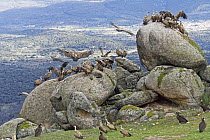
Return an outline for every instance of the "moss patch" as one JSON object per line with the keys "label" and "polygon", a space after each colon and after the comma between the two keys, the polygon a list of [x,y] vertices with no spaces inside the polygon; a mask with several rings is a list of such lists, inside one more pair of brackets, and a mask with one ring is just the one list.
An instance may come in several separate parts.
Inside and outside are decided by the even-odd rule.
{"label": "moss patch", "polygon": [[158,77],[158,87],[160,85],[163,79],[167,74],[165,74],[161,73]]}
{"label": "moss patch", "polygon": [[128,89],[126,90],[125,90],[121,93],[119,94],[123,95],[124,98],[128,97],[130,94],[128,93],[132,92],[132,89]]}
{"label": "moss patch", "polygon": [[33,124],[28,121],[26,121],[24,122],[18,126],[18,129],[27,129],[34,126],[38,126],[35,124]]}
{"label": "moss patch", "polygon": [[120,110],[120,111],[125,110],[130,110],[128,109],[135,110],[140,110],[142,109],[133,105],[127,105],[123,106]]}
{"label": "moss patch", "polygon": [[182,35],[182,37],[186,40],[195,48],[202,54],[203,57],[204,55],[204,54],[200,47],[196,44],[198,43],[193,42],[195,41],[190,38],[190,37]]}
{"label": "moss patch", "polygon": [[151,111],[147,113],[147,117],[149,118],[157,114],[154,113],[154,111]]}

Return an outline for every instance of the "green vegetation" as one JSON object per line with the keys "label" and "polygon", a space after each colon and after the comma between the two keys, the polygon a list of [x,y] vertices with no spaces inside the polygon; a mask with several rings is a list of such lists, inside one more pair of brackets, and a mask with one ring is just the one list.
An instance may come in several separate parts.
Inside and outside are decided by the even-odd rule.
{"label": "green vegetation", "polygon": [[160,73],[160,75],[158,77],[158,85],[160,85],[163,79],[167,74],[168,73],[164,74]]}
{"label": "green vegetation", "polygon": [[140,110],[142,109],[133,105],[127,105],[123,106],[120,110],[126,110],[130,109],[135,110]]}
{"label": "green vegetation", "polygon": [[34,126],[38,126],[29,122],[30,121],[26,121],[24,122],[19,126],[18,125],[18,129],[27,129]]}
{"label": "green vegetation", "polygon": [[197,43],[194,42],[194,40],[187,36],[183,35],[181,36],[186,40],[195,48],[202,54],[203,57],[204,55],[204,54],[200,47],[199,47]]}
{"label": "green vegetation", "polygon": [[209,105],[210,103],[210,94],[208,93],[204,93],[201,95],[201,99],[205,105]]}
{"label": "green vegetation", "polygon": [[157,114],[154,113],[154,111],[150,111],[149,113],[148,111],[147,117],[149,118]]}
{"label": "green vegetation", "polygon": [[[156,139],[160,138],[164,139],[177,140],[177,139],[182,140],[199,140],[197,139],[207,140],[209,139],[210,129],[207,125],[207,126],[206,130],[202,133],[198,132],[198,124],[199,124],[201,120],[201,116],[206,117],[210,115],[210,113],[205,113],[200,116],[193,116],[193,111],[187,113],[182,113],[189,121],[191,123],[187,124],[183,124],[179,125],[177,120],[175,116],[165,118],[151,121],[143,122],[138,121],[126,123],[121,122],[121,125],[122,123],[124,129],[129,131],[132,135],[133,136],[129,137],[123,138],[122,134],[120,134],[119,129],[120,131],[120,126],[116,125],[118,131],[110,131],[106,134],[104,134],[107,138],[109,140],[119,140],[123,139],[134,140],[143,140],[146,138]],[[73,135],[73,130],[69,130],[71,131],[59,132],[49,133],[43,134],[39,137],[36,137],[32,136],[21,140],[59,140],[66,140],[75,139]],[[78,130],[85,136],[85,140],[97,140],[99,135],[99,130],[97,129],[90,129],[86,130]],[[210,123],[210,119],[205,119],[208,125]]]}

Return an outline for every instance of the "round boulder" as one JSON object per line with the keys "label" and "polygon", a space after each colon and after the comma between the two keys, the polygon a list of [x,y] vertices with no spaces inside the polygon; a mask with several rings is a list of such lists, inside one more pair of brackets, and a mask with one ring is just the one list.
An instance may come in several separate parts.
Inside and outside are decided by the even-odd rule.
{"label": "round boulder", "polygon": [[187,68],[192,69],[197,72],[206,68],[207,63],[203,53],[199,46],[190,38],[187,36],[181,34],[181,33],[170,28],[166,28],[165,25],[159,22],[160,23],[151,23],[147,25],[140,28],[137,34],[137,40],[136,38],[137,46],[138,53],[142,64],[147,70],[151,70],[157,66],[162,65],[172,65],[178,67],[183,67]]}
{"label": "round boulder", "polygon": [[200,78],[196,73],[196,72],[191,69],[182,68],[178,67],[166,66],[158,66],[155,68],[146,76],[145,81],[145,85],[147,88],[156,92],[167,99],[179,105],[187,107],[197,107],[200,102],[200,96],[203,94],[204,90],[204,86]]}

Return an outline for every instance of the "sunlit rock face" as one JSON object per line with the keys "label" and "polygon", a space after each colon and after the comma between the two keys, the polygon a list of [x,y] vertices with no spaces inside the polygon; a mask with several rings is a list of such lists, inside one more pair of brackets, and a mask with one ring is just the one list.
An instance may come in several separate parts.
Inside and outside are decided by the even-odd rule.
{"label": "sunlit rock face", "polygon": [[151,23],[147,25],[140,28],[137,34],[137,40],[136,38],[138,53],[142,64],[147,70],[151,70],[155,67],[161,65],[171,65],[179,67],[183,67],[187,68],[192,69],[197,72],[206,68],[207,63],[202,51],[198,45],[190,38],[184,35],[183,35],[178,31],[174,30],[170,28],[166,28],[163,23]]}
{"label": "sunlit rock face", "polygon": [[200,78],[196,73],[196,72],[191,69],[182,68],[178,67],[166,66],[156,66],[144,79],[144,84],[146,88],[154,91],[165,98],[179,105],[186,107],[195,107],[199,106],[200,102],[200,96],[203,94],[204,90],[204,86]]}

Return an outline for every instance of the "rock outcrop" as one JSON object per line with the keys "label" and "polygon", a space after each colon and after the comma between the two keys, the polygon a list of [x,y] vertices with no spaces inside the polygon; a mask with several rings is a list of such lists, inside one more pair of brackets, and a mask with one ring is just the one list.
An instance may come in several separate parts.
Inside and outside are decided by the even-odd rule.
{"label": "rock outcrop", "polygon": [[31,92],[27,97],[24,102],[20,113],[20,117],[24,118],[27,120],[29,120],[37,124],[43,123],[46,124],[51,125],[56,122],[55,110],[52,105],[50,99],[51,95],[55,89],[56,85],[58,84],[58,80],[57,79],[53,79],[45,82],[40,85],[33,90]]}
{"label": "rock outcrop", "polygon": [[[71,98],[70,98],[74,92],[81,92],[86,96],[88,100],[93,101],[95,101],[97,105],[101,105],[110,95],[112,95],[115,88],[117,82],[115,73],[108,69],[104,68],[104,71],[102,72],[98,70],[93,70],[92,74],[86,75],[84,72],[72,75],[59,82],[60,83],[56,86],[56,90],[54,90],[52,95],[51,98],[52,103],[57,111],[66,110],[69,105]],[[60,108],[57,107],[62,107]]]}
{"label": "rock outcrop", "polygon": [[18,118],[11,120],[7,122],[0,126],[0,137],[1,139],[6,138],[14,138],[14,135],[16,139],[16,136],[17,126],[21,123],[25,121],[25,119],[21,118]]}
{"label": "rock outcrop", "polygon": [[139,79],[147,74],[146,72],[141,72],[143,71],[137,72],[135,72],[131,73],[127,70],[122,67],[117,67],[112,70],[116,73],[117,80],[116,91],[118,93],[120,93],[127,89],[134,89]]}
{"label": "rock outcrop", "polygon": [[82,129],[86,129],[95,128],[99,123],[99,118],[101,118],[102,114],[100,114],[100,111],[98,107],[94,102],[90,102],[85,95],[81,92],[74,92],[70,97],[70,101],[67,110],[67,117],[70,124],[74,126],[77,126],[77,128]]}
{"label": "rock outcrop", "polygon": [[157,66],[162,65],[170,65],[178,67],[183,67],[187,68],[192,69],[197,72],[206,68],[207,63],[202,51],[198,45],[190,38],[181,34],[178,32],[169,28],[167,28],[161,23],[151,23],[147,25],[140,28],[137,34],[137,48],[142,65],[148,70],[150,71],[151,70]]}
{"label": "rock outcrop", "polygon": [[156,92],[162,96],[175,103],[186,107],[197,107],[200,102],[200,96],[203,94],[204,90],[204,86],[199,76],[191,69],[182,68],[169,66],[158,66],[152,70],[146,77],[145,80],[145,87]]}
{"label": "rock outcrop", "polygon": [[126,105],[131,105],[140,106],[144,105],[148,103],[150,103],[158,99],[158,94],[154,92],[151,90],[146,90],[144,91],[138,91],[134,92],[129,96],[128,97],[118,101],[118,102],[115,103],[115,106],[120,109],[122,107]]}

